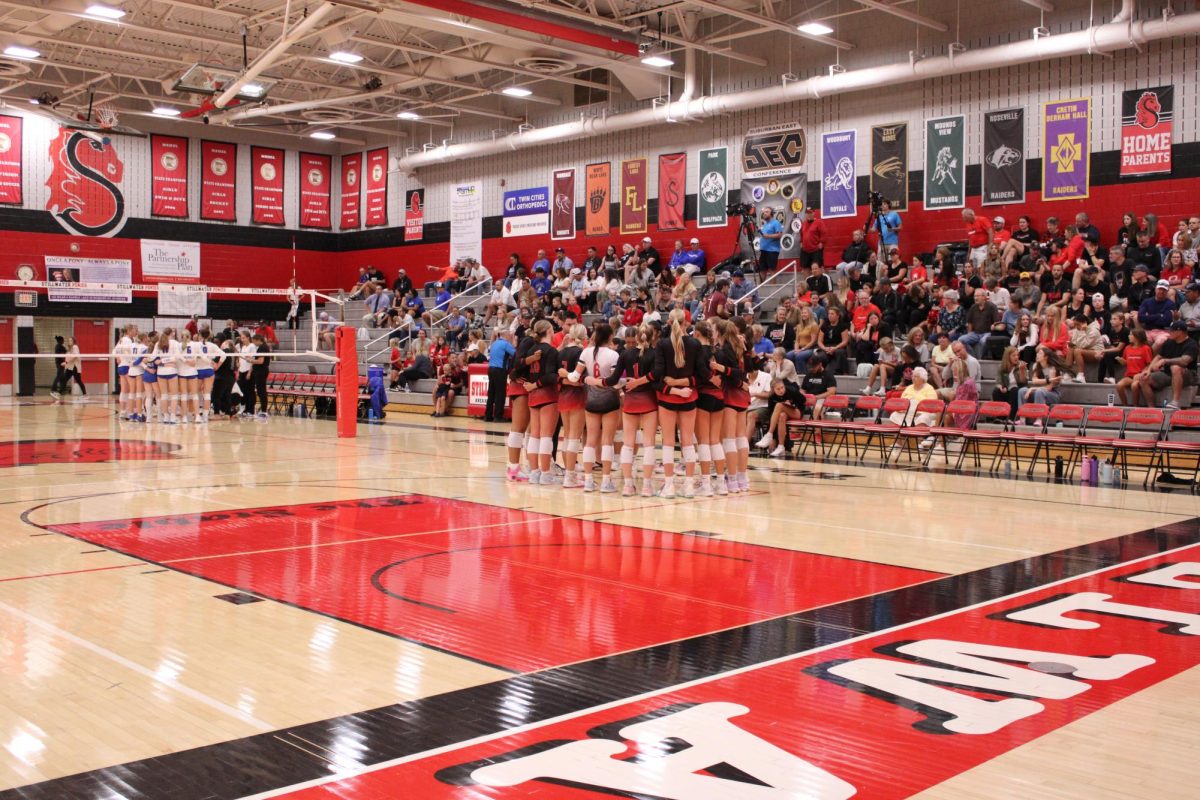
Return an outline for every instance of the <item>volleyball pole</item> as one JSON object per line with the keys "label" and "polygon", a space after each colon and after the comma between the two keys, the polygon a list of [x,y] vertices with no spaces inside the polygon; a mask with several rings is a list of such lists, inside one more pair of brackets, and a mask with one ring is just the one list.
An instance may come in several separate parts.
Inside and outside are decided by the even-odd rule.
{"label": "volleyball pole", "polygon": [[339,326],[335,332],[335,352],[337,359],[334,370],[335,378],[336,408],[336,425],[338,438],[355,438],[357,434],[357,412],[358,392],[357,329],[349,326]]}

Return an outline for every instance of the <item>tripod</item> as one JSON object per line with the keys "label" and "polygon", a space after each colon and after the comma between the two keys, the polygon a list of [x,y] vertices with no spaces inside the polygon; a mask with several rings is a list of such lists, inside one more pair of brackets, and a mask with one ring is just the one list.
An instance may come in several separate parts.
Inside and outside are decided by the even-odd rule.
{"label": "tripod", "polygon": [[735,234],[735,239],[732,254],[722,263],[740,266],[742,262],[741,255],[742,250],[741,245],[742,236],[745,236],[750,252],[750,259],[756,272],[759,266],[758,253],[754,246],[754,238],[757,232],[757,228],[753,216],[742,215],[740,224]]}

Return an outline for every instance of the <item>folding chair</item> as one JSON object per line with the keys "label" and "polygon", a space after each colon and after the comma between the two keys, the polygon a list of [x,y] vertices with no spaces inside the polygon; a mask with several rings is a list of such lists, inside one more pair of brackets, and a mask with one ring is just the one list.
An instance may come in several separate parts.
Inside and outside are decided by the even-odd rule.
{"label": "folding chair", "polygon": [[916,417],[923,414],[931,414],[936,415],[939,421],[945,410],[946,403],[939,399],[927,399],[919,402],[911,415],[911,422],[906,416],[906,424],[902,425],[896,436],[885,460],[885,465],[890,463],[897,447],[901,447],[904,454],[912,461],[912,450],[916,449],[920,456],[918,440],[923,440],[931,436],[934,425],[915,423]]}
{"label": "folding chair", "polygon": [[[1082,459],[1093,452],[1107,451],[1115,464],[1115,446],[1120,439],[1125,420],[1125,409],[1107,406],[1093,406],[1086,409],[1080,433],[1074,440],[1077,447],[1075,455],[1067,464],[1066,475],[1069,479],[1073,475],[1075,468]],[[1111,436],[1096,432],[1107,428],[1116,428]]]}
{"label": "folding chair", "polygon": [[1156,478],[1165,465],[1165,471],[1172,472],[1172,455],[1188,457],[1195,459],[1192,466],[1191,487],[1195,491],[1197,477],[1200,472],[1200,442],[1190,441],[1171,440],[1171,434],[1186,431],[1195,432],[1200,429],[1200,410],[1185,409],[1174,411],[1170,416],[1164,434],[1153,454],[1151,466],[1147,476],[1147,483],[1152,472]]}
{"label": "folding chair", "polygon": [[[1045,453],[1047,475],[1051,473],[1051,458],[1056,450],[1067,449],[1067,458],[1064,463],[1069,464],[1075,460],[1079,446],[1077,440],[1080,434],[1084,415],[1083,406],[1072,404],[1057,404],[1051,408],[1046,418],[1044,432],[1034,437],[1035,449],[1027,474],[1032,477],[1040,454]],[[1063,432],[1051,432],[1052,427],[1056,429],[1060,424],[1063,428]],[[1068,430],[1068,426],[1073,426],[1075,430]]]}
{"label": "folding chair", "polygon": [[[968,452],[972,452],[975,469],[981,469],[980,446],[983,442],[997,443],[1003,433],[1009,430],[1010,405],[1003,401],[985,401],[980,403],[977,409],[973,427],[960,433],[964,442],[954,469],[960,470]],[[982,429],[978,426],[983,423],[1000,424],[1000,429]]]}
{"label": "folding chair", "polygon": [[835,395],[820,399],[823,414],[833,411],[838,413],[841,418],[837,420],[819,419],[808,420],[803,429],[812,443],[820,445],[822,458],[828,457],[829,453],[828,440],[824,437],[825,432],[837,432],[844,421],[844,417],[850,405],[850,397],[846,395]]}
{"label": "folding chair", "polygon": [[1009,456],[1016,461],[1017,469],[1021,469],[1020,454],[1021,446],[1034,443],[1035,437],[1045,431],[1045,419],[1049,413],[1049,406],[1041,403],[1028,403],[1018,408],[1017,421],[1026,423],[1029,427],[1022,429],[1015,427],[1001,433],[999,438],[1000,446],[995,451],[989,472],[997,472],[997,466]]}
{"label": "folding chair", "polygon": [[923,464],[928,467],[939,443],[948,467],[950,463],[950,454],[948,448],[950,438],[963,439],[965,432],[974,427],[978,411],[978,402],[971,400],[955,400],[946,405],[945,412],[946,417],[969,416],[967,428],[959,428],[953,425],[944,424],[933,427],[928,434],[934,438],[933,445],[928,450]]}
{"label": "folding chair", "polygon": [[1146,471],[1142,485],[1148,484],[1166,422],[1166,415],[1162,409],[1154,408],[1130,408],[1126,415],[1120,438],[1112,443],[1114,448],[1114,465],[1120,466],[1126,476],[1130,474],[1129,453],[1146,454]]}
{"label": "folding chair", "polygon": [[[853,446],[855,459],[858,459],[857,435],[865,430],[865,426],[875,424],[883,405],[883,400],[882,396],[862,395],[856,399],[852,410],[847,410],[849,417],[843,420],[843,424],[836,429],[835,440],[836,446],[832,452],[833,457],[837,458],[844,447],[848,451]],[[855,437],[852,443],[851,435]]]}
{"label": "folding chair", "polygon": [[[863,426],[862,431],[868,435],[858,455],[858,460],[862,461],[874,441],[879,449],[880,460],[886,462],[888,453],[903,425],[890,421],[890,415],[897,413],[907,416],[910,406],[909,401],[900,397],[885,399],[879,415],[873,424]],[[888,443],[885,451],[885,439]]]}

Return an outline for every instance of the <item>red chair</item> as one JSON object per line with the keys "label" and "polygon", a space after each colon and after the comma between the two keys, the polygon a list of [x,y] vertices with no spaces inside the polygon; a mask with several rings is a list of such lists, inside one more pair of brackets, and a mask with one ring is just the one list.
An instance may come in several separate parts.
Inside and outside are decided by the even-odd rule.
{"label": "red chair", "polygon": [[[1125,409],[1108,406],[1093,406],[1086,409],[1080,435],[1075,438],[1077,449],[1075,458],[1068,462],[1066,475],[1070,479],[1077,464],[1090,453],[1108,451],[1115,463],[1115,454],[1114,443],[1120,440],[1125,420]],[[1114,428],[1112,436],[1096,432]]]}
{"label": "red chair", "polygon": [[947,466],[950,462],[948,443],[951,438],[962,439],[967,431],[974,428],[978,411],[978,402],[971,400],[955,400],[946,405],[945,412],[947,417],[968,416],[967,428],[961,428],[950,425],[941,424],[932,428],[929,433],[934,439],[933,444],[927,451],[924,464],[927,468],[940,442]]}
{"label": "red chair", "polygon": [[[890,449],[894,444],[900,430],[903,426],[890,420],[890,415],[898,413],[905,416],[909,413],[910,404],[908,400],[900,397],[886,399],[883,404],[879,415],[873,424],[864,425],[861,430],[866,433],[867,437],[858,455],[858,461],[862,460],[870,449],[873,442],[877,444],[881,461],[886,461]],[[885,440],[888,444],[885,451]]]}
{"label": "red chair", "polygon": [[1142,485],[1148,483],[1157,452],[1166,422],[1166,416],[1162,409],[1154,408],[1130,408],[1127,413],[1119,439],[1112,442],[1114,450],[1114,465],[1120,466],[1127,477],[1130,473],[1129,460],[1128,456],[1130,452],[1148,454],[1146,472]]}
{"label": "red chair", "polygon": [[1156,478],[1161,471],[1172,472],[1172,455],[1188,457],[1193,458],[1191,478],[1192,489],[1194,490],[1198,474],[1200,474],[1200,442],[1171,440],[1171,434],[1185,431],[1200,432],[1200,410],[1185,409],[1174,411],[1171,415],[1162,439],[1158,442],[1152,458],[1152,462],[1145,482],[1149,482],[1151,473]]}
{"label": "red chair", "polygon": [[863,395],[856,399],[851,416],[843,421],[842,425],[837,428],[836,446],[832,452],[834,458],[838,457],[843,447],[847,449],[853,447],[856,461],[858,457],[858,449],[856,440],[852,445],[851,437],[863,432],[867,426],[875,424],[878,418],[884,402],[883,396]]}
{"label": "red chair", "polygon": [[898,446],[900,447],[911,463],[913,449],[919,450],[918,440],[923,440],[931,436],[934,425],[930,424],[919,424],[914,421],[918,415],[934,415],[939,422],[945,410],[945,402],[939,399],[920,400],[911,415],[906,415],[905,423],[898,432],[885,460],[885,464],[889,464]]}
{"label": "red chair", "polygon": [[[973,428],[960,432],[964,442],[955,469],[960,470],[968,452],[973,454],[975,469],[981,469],[980,446],[983,442],[995,443],[999,441],[1003,433],[1009,430],[1010,405],[1003,401],[984,401],[978,405]],[[1000,429],[982,429],[978,426],[982,423],[1000,424]]]}
{"label": "red chair", "polygon": [[1049,406],[1041,403],[1028,403],[1017,410],[1017,421],[1025,423],[1025,428],[1013,428],[1001,433],[999,439],[1000,445],[994,454],[990,472],[995,472],[998,465],[1009,456],[1016,461],[1017,469],[1021,469],[1020,454],[1021,446],[1034,443],[1036,437],[1045,431],[1045,419],[1049,413]]}
{"label": "red chair", "polygon": [[[1061,450],[1067,450],[1067,457],[1063,464],[1069,464],[1075,460],[1078,450],[1077,440],[1081,432],[1085,410],[1081,405],[1069,404],[1057,404],[1051,408],[1046,420],[1044,432],[1034,437],[1035,449],[1028,470],[1028,475],[1032,476],[1040,455],[1044,453],[1047,475],[1051,473],[1051,457]],[[1062,432],[1056,430],[1061,426]]]}
{"label": "red chair", "polygon": [[[802,437],[800,455],[806,450],[808,443],[822,445],[822,457],[826,457],[828,453],[823,435],[823,431],[835,431],[843,424],[843,420],[812,419],[805,421],[801,429]],[[813,407],[815,411],[815,402],[821,402],[823,414],[833,411],[843,415],[849,407],[850,396],[846,395],[835,395],[815,400]]]}

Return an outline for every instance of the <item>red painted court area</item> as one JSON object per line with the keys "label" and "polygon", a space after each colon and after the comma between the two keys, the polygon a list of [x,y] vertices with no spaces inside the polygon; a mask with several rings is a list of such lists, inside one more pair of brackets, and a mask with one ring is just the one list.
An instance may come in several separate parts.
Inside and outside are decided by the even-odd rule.
{"label": "red painted court area", "polygon": [[52,530],[171,568],[513,671],[532,671],[689,637],[927,580],[935,573],[696,536],[564,518],[430,496],[406,495],[382,498],[52,526]]}

